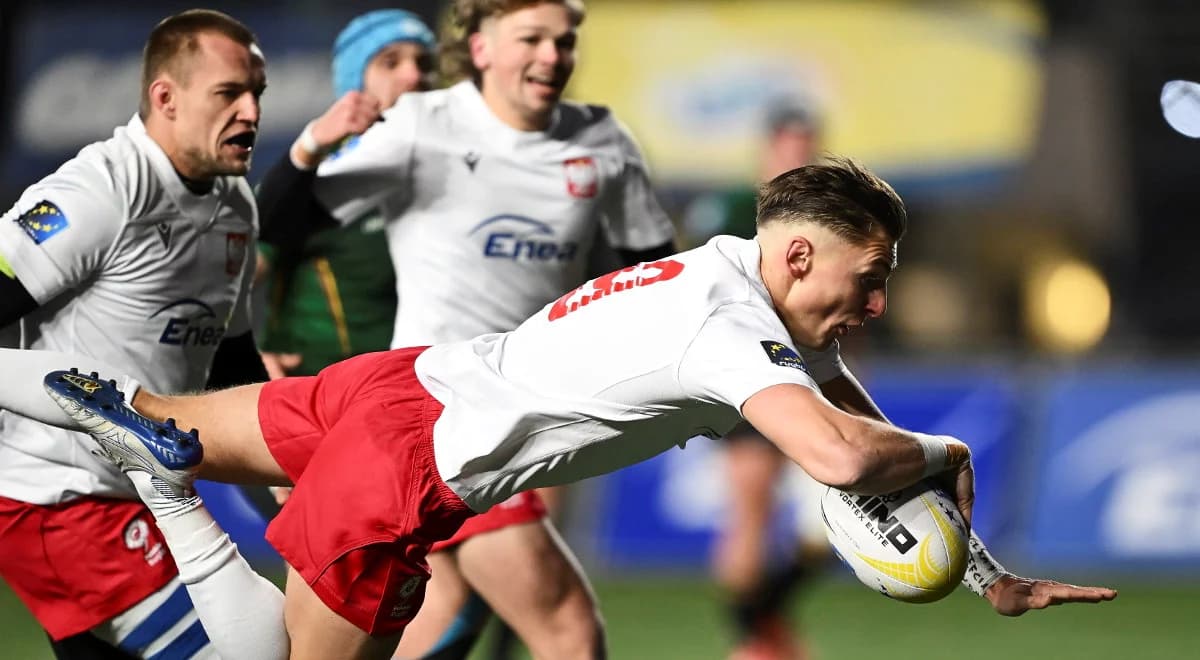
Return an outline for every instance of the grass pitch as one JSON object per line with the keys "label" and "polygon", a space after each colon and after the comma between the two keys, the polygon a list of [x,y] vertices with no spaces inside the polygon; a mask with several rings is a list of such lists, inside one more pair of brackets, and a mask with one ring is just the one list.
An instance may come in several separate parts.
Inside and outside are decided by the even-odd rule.
{"label": "grass pitch", "polygon": [[[1117,581],[1109,584],[1122,591],[1116,601],[1097,605],[1064,606],[1011,619],[994,614],[987,603],[962,589],[938,604],[912,605],[892,602],[847,579],[827,579],[799,596],[792,617],[808,636],[814,660],[908,660],[1010,660],[1017,658],[1060,660],[1140,660],[1193,657],[1200,639],[1194,619],[1195,604],[1200,601],[1200,584],[1195,581],[1172,585]],[[648,578],[597,579],[596,585],[608,625],[611,656],[615,660],[718,660],[724,658],[730,640],[715,588],[701,579]],[[51,660],[44,636],[9,589],[0,585],[0,658],[7,660]]]}

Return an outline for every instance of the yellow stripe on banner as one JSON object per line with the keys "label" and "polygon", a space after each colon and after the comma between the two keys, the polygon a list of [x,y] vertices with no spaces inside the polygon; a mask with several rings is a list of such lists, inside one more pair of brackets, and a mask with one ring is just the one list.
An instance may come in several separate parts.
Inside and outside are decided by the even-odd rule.
{"label": "yellow stripe on banner", "polygon": [[0,254],[0,273],[12,279],[16,279],[15,274],[11,266],[5,258]]}
{"label": "yellow stripe on banner", "polygon": [[324,258],[317,258],[314,263],[321,287],[326,297],[334,322],[339,341],[343,354],[349,356],[352,351],[345,314],[334,275],[328,259]]}

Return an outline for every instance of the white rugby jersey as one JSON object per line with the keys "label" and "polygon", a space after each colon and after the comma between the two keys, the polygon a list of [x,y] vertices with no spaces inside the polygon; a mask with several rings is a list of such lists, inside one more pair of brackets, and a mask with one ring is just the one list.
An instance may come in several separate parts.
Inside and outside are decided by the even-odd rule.
{"label": "white rugby jersey", "polygon": [[[0,220],[0,250],[17,277],[41,307],[22,320],[22,348],[54,350],[94,357],[121,368],[155,392],[177,393],[204,388],[215,347],[226,334],[237,335],[250,330],[247,290],[252,276],[257,213],[251,189],[242,177],[219,177],[210,193],[197,196],[186,189],[163,150],[149,136],[136,116],[125,127],[118,127],[111,139],[89,145],[57,171],[29,188]],[[55,429],[5,412],[0,435],[0,495],[37,504],[53,504],[82,494],[137,498],[126,478],[106,461],[88,453],[92,445],[83,435]]]}
{"label": "white rugby jersey", "polygon": [[583,281],[587,257],[599,222],[614,248],[643,249],[660,246],[674,238],[673,226],[653,195],[640,152],[621,124],[603,107],[559,103],[552,126],[543,132],[522,132],[505,125],[489,109],[471,81],[444,90],[404,94],[379,122],[320,166],[314,191],[339,222],[349,223],[367,214],[382,213],[387,222],[389,247],[397,275],[398,311],[391,345],[398,347],[467,339],[485,333],[512,330],[537,309]]}
{"label": "white rugby jersey", "polygon": [[836,346],[802,359],[775,311],[759,271],[760,250],[757,242],[723,235],[701,247],[662,260],[626,268],[588,282],[551,303],[513,331],[432,347],[419,357],[415,367],[421,383],[446,407],[434,427],[435,457],[441,477],[477,512],[523,489],[566,483],[642,461],[696,436],[720,437],[739,422],[741,405],[755,393],[775,384],[790,383],[813,387],[844,372]]}

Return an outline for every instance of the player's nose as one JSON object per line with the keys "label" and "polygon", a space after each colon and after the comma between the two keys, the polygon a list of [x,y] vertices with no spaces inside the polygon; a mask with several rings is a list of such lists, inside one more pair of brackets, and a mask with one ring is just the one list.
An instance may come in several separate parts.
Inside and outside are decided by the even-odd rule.
{"label": "player's nose", "polygon": [[261,103],[252,93],[247,93],[242,95],[238,102],[236,119],[242,121],[256,125],[259,121],[261,113]]}
{"label": "player's nose", "polygon": [[883,316],[886,312],[887,302],[886,290],[882,289],[877,289],[869,293],[866,308],[867,318],[878,318]]}

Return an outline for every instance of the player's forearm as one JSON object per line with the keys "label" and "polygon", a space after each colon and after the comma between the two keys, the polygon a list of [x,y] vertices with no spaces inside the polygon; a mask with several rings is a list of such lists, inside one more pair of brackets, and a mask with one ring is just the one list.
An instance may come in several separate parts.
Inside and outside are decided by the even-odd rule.
{"label": "player's forearm", "polygon": [[868,494],[878,494],[894,491],[969,460],[969,452],[962,443],[952,438],[908,432],[885,423],[841,411],[816,392],[798,385],[780,385],[763,390],[751,397],[742,407],[746,419],[816,480],[839,489]]}
{"label": "player's forearm", "polygon": [[839,488],[863,494],[881,494],[895,491],[915,483],[921,479],[960,465],[969,459],[969,451],[963,443],[946,436],[934,436],[906,431],[885,423],[858,416],[848,416],[853,422],[841,429],[842,439],[849,447],[856,469],[852,482]]}
{"label": "player's forearm", "polygon": [[260,223],[260,241],[275,246],[280,253],[289,253],[300,249],[306,239],[318,230],[337,224],[317,200],[313,191],[315,172],[299,170],[286,154],[268,171],[259,185],[256,196]]}

